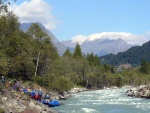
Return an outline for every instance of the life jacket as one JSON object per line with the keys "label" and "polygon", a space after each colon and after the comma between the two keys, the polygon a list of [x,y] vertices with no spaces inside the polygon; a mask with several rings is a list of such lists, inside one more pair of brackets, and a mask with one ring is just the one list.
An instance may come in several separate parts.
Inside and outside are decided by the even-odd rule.
{"label": "life jacket", "polygon": [[42,91],[38,91],[38,95],[41,96],[42,96]]}
{"label": "life jacket", "polygon": [[45,99],[50,99],[50,95],[48,94],[46,94],[45,97]]}
{"label": "life jacket", "polygon": [[17,81],[16,85],[19,89],[21,85],[19,81]]}
{"label": "life jacket", "polygon": [[32,90],[31,94],[32,98],[35,94],[35,90]]}
{"label": "life jacket", "polygon": [[3,76],[2,78],[2,82],[5,82],[5,80]]}
{"label": "life jacket", "polygon": [[37,90],[34,95],[34,97],[37,101],[39,98],[39,96]]}
{"label": "life jacket", "polygon": [[37,101],[39,98],[39,96],[38,95],[34,95],[34,97]]}

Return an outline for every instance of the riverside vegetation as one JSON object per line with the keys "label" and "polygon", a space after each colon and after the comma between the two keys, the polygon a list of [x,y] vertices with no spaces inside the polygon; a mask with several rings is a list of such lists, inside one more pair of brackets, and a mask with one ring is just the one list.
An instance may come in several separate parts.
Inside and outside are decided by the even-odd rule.
{"label": "riverside vegetation", "polygon": [[115,86],[119,87],[123,85],[134,85],[134,86],[142,84],[149,84],[150,80],[149,72],[150,68],[149,63],[145,60],[143,60],[142,65],[138,67],[130,67],[126,69],[122,69],[121,71],[117,71],[119,67],[105,64],[101,64],[97,55],[92,54],[83,55],[79,44],[77,44],[74,53],[72,53],[67,49],[63,56],[59,56],[55,47],[51,42],[51,38],[41,29],[37,23],[33,23],[26,33],[20,30],[20,24],[16,15],[11,12],[7,12],[7,5],[6,1],[0,0],[0,74],[4,76],[9,79],[15,79],[25,81],[29,81],[37,84],[45,88],[50,91],[55,91],[61,94],[65,91],[69,91],[72,88],[76,86],[80,86],[84,87],[88,86],[90,88],[99,88]]}

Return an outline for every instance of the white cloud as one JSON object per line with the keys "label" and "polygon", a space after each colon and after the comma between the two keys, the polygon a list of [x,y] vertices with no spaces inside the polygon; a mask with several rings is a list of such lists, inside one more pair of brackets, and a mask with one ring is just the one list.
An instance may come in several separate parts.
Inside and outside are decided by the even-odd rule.
{"label": "white cloud", "polygon": [[80,44],[86,40],[86,36],[82,35],[80,35],[73,37],[73,38],[72,42],[75,43],[79,43]]}
{"label": "white cloud", "polygon": [[87,36],[82,35],[78,35],[74,37],[73,36],[73,41],[80,43],[80,44],[84,41],[92,41],[98,39],[116,39],[120,38],[127,42],[129,44],[142,44],[150,40],[150,32],[146,32],[145,34],[139,35],[129,33],[123,32],[101,32],[103,33],[99,33],[91,34]]}
{"label": "white cloud", "polygon": [[46,28],[51,29],[55,29],[57,23],[58,25],[59,21],[53,16],[52,11],[52,6],[51,6],[46,2],[43,0],[27,0],[22,3],[23,4],[17,5],[15,4],[10,7],[10,11],[11,10],[18,16],[21,23],[35,22],[39,22],[43,24]]}

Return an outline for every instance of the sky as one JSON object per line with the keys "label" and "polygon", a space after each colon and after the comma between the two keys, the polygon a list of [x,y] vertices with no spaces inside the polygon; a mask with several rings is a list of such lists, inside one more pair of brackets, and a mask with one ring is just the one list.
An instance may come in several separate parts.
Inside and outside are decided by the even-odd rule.
{"label": "sky", "polygon": [[115,38],[122,38],[127,42],[131,44],[141,44],[145,42],[150,40],[150,0],[19,0],[10,6],[10,10],[11,10],[18,16],[21,23],[35,22],[39,22],[41,23],[54,34],[59,41],[68,40],[74,39],[83,40],[90,37],[94,38],[106,36],[105,34],[110,37]]}

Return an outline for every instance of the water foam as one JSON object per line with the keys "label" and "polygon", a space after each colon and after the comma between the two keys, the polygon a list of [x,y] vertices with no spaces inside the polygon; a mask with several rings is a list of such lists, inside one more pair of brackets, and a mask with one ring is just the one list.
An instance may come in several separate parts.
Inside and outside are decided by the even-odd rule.
{"label": "water foam", "polygon": [[64,103],[67,101],[66,106],[64,109],[66,109],[64,113],[101,113],[99,112],[108,113],[148,113],[149,110],[150,112],[150,101],[146,99],[140,98],[129,97],[125,95],[125,92],[128,90],[124,88],[125,89],[110,89],[93,91],[89,91],[83,92],[76,94],[71,97],[72,99],[64,101]]}
{"label": "water foam", "polygon": [[85,113],[100,113],[100,112],[94,109],[86,108],[82,108],[81,111]]}

